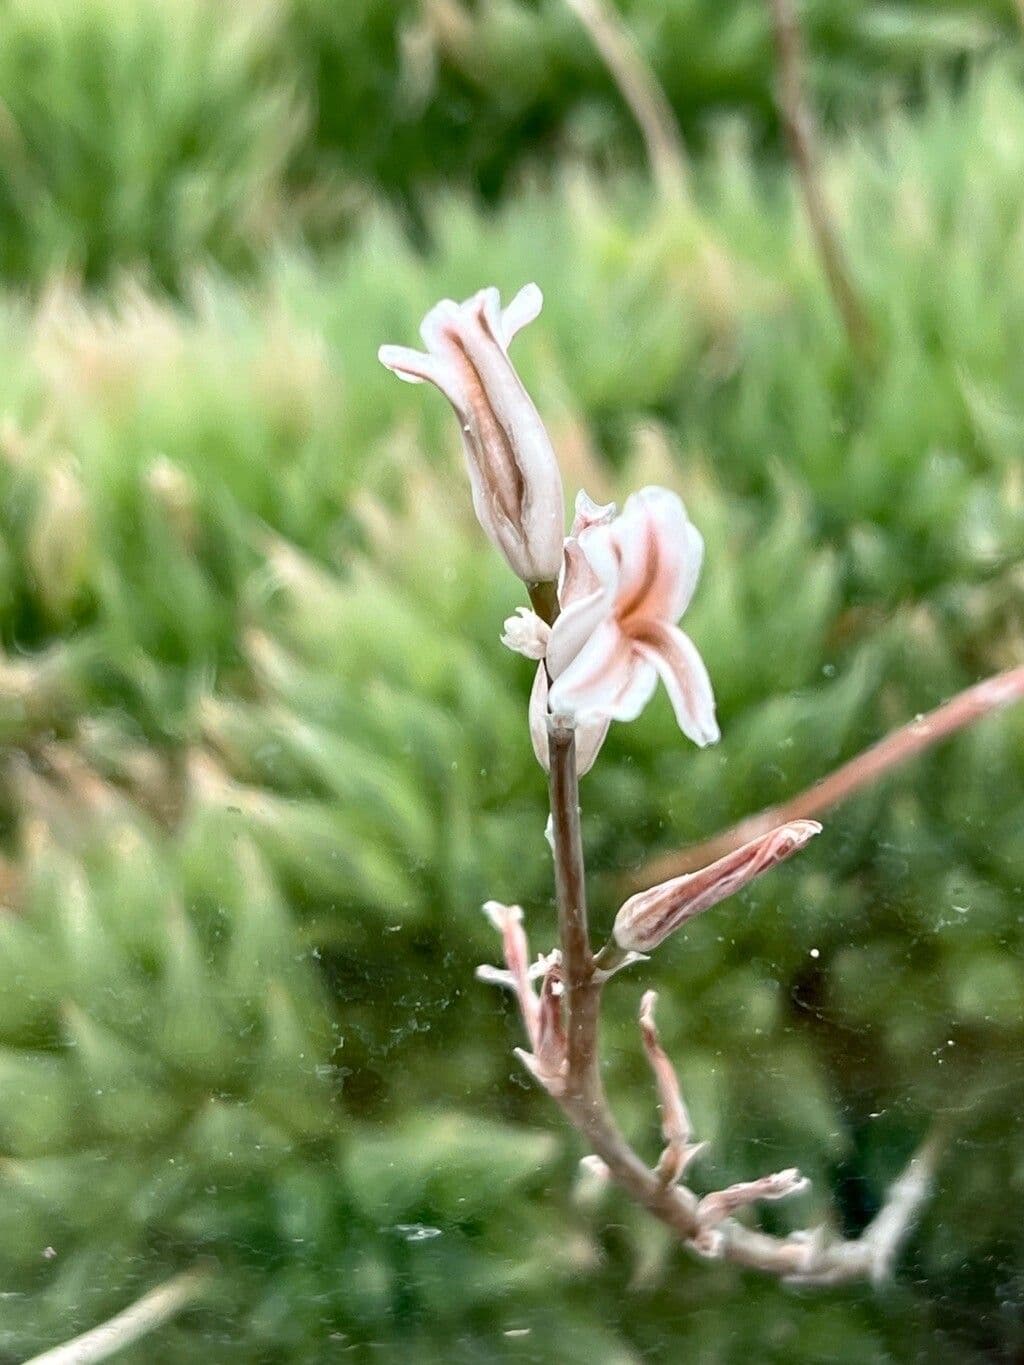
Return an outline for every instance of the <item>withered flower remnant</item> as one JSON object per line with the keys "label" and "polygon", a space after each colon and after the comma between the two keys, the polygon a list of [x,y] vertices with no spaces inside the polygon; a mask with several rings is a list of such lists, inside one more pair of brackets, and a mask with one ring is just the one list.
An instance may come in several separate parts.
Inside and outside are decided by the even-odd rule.
{"label": "withered flower remnant", "polygon": [[631,951],[648,952],[660,944],[681,925],[730,896],[755,879],[802,849],[823,828],[816,820],[797,820],[778,827],[744,845],[704,868],[673,879],[630,897],[619,909],[614,926],[614,937],[620,947]]}

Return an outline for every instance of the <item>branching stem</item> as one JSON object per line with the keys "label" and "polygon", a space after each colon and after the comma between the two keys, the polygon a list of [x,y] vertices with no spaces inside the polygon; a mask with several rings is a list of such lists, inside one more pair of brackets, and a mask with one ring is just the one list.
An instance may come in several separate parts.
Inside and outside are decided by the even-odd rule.
{"label": "branching stem", "polygon": [[933,1139],[924,1145],[895,1184],[879,1215],[857,1240],[838,1239],[820,1231],[779,1238],[748,1228],[731,1216],[716,1226],[711,1241],[701,1220],[700,1200],[686,1185],[667,1182],[636,1153],[617,1125],[605,1095],[600,1072],[599,1027],[603,973],[596,968],[589,936],[574,730],[549,719],[550,795],[560,942],[567,1015],[567,1067],[561,1088],[551,1090],[566,1115],[617,1184],[634,1200],[674,1232],[679,1239],[706,1254],[801,1283],[834,1283],[853,1279],[884,1278],[929,1189],[939,1146]]}

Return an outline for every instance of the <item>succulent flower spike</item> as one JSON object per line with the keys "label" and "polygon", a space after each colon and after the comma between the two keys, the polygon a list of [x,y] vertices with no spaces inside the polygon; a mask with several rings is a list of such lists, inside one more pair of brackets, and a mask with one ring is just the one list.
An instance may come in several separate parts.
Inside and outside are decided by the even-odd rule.
{"label": "succulent flower spike", "polygon": [[461,304],[445,298],[429,312],[420,327],[426,353],[399,346],[380,347],[380,361],[406,382],[431,382],[450,400],[459,421],[475,511],[484,530],[518,576],[529,585],[555,582],[561,566],[564,529],[564,507],[561,477],[550,438],[508,355],[508,345],[519,330],[539,315],[543,297],[535,283],[525,286],[503,311],[497,289],[485,288]]}
{"label": "succulent flower spike", "polygon": [[704,544],[678,496],[666,489],[652,486],[630,496],[620,516],[613,519],[592,504],[577,509],[578,534],[567,541],[561,593],[562,611],[551,630],[546,659],[552,683],[547,703],[552,714],[577,724],[635,719],[650,699],[660,677],[665,683],[681,730],[701,747],[719,739],[712,689],[707,672],[694,644],[675,624],[689,604],[698,580]]}
{"label": "succulent flower spike", "polygon": [[735,893],[751,881],[802,849],[823,827],[815,820],[797,820],[778,827],[744,845],[701,870],[672,879],[629,898],[618,911],[614,926],[614,939],[623,949],[649,952],[684,923]]}

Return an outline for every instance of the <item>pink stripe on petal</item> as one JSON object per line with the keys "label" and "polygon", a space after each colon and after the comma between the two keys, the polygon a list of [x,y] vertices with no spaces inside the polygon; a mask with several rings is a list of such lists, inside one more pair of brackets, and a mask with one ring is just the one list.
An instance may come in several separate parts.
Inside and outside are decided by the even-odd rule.
{"label": "pink stripe on petal", "polygon": [[658,671],[669,695],[679,727],[692,741],[702,747],[715,742],[721,737],[715,716],[715,701],[708,673],[696,647],[686,634],[677,627],[657,622],[644,622],[642,629],[635,637],[636,648]]}
{"label": "pink stripe on petal", "polygon": [[578,541],[571,536],[565,540],[563,552],[563,563],[558,592],[560,605],[563,612],[571,605],[580,599],[601,590],[601,585]]}
{"label": "pink stripe on petal", "polygon": [[703,540],[687,517],[682,501],[669,490],[655,486],[644,489],[628,498],[621,516],[612,528],[619,546],[622,563],[622,576],[615,609],[626,630],[629,618],[675,622],[689,604],[698,578],[703,555]]}
{"label": "pink stripe on petal", "polygon": [[449,348],[453,345],[450,333],[450,325],[458,320],[461,306],[452,299],[446,298],[439,301],[425,316],[420,327],[420,335],[425,345],[432,350]]}

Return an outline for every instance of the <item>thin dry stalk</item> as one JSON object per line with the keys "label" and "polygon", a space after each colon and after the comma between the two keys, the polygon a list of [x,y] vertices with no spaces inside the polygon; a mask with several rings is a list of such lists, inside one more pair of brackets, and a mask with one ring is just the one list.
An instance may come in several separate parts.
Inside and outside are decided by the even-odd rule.
{"label": "thin dry stalk", "polygon": [[1024,700],[1024,664],[996,675],[963,691],[928,714],[905,724],[791,799],[749,817],[705,841],[656,858],[628,880],[634,890],[700,869],[781,824],[818,815],[847,799],[908,760],[1002,707]]}
{"label": "thin dry stalk", "polygon": [[638,125],[645,144],[646,154],[659,195],[668,202],[683,203],[689,198],[689,167],[681,132],[673,110],[661,86],[622,19],[606,0],[565,0],[586,30]]}
{"label": "thin dry stalk", "polygon": [[852,348],[862,361],[872,362],[875,354],[875,338],[870,319],[857,293],[821,181],[815,122],[805,93],[803,47],[799,24],[793,0],[768,0],[777,60],[776,99],[787,143],[800,186],[808,219],[827,282]]}
{"label": "thin dry stalk", "polygon": [[200,1294],[208,1278],[202,1270],[191,1270],[176,1276],[150,1291],[126,1309],[106,1322],[65,1343],[33,1357],[24,1365],[88,1365],[105,1360],[151,1332],[182,1310]]}

